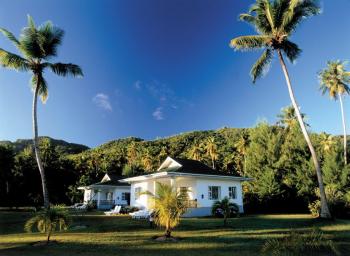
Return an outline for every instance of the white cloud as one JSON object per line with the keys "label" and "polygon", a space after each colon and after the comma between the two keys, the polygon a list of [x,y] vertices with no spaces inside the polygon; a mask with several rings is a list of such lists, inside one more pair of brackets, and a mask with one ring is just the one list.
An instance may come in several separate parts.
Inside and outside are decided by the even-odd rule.
{"label": "white cloud", "polygon": [[142,86],[141,84],[143,83],[139,80],[138,80],[134,83],[134,87],[138,90],[139,90],[143,87]]}
{"label": "white cloud", "polygon": [[158,107],[152,114],[152,115],[156,121],[157,120],[160,121],[160,120],[164,120],[163,108],[162,107]]}
{"label": "white cloud", "polygon": [[110,102],[109,97],[107,94],[101,93],[99,93],[95,95],[92,100],[96,105],[97,106],[102,109],[107,111],[111,111],[113,110]]}

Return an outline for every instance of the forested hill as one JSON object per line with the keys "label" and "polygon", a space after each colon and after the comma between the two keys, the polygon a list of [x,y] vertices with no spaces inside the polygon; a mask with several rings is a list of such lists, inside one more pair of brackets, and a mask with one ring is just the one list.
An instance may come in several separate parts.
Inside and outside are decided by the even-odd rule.
{"label": "forested hill", "polygon": [[[77,154],[89,149],[89,147],[80,144],[70,143],[63,140],[59,140],[48,137],[44,136],[46,137],[39,137],[39,141],[47,140],[50,145],[56,149],[59,154]],[[14,142],[8,141],[0,141],[0,145],[11,146],[13,149],[15,153],[21,152],[22,151],[26,148],[30,146],[32,146],[33,142],[32,139],[19,139]]]}

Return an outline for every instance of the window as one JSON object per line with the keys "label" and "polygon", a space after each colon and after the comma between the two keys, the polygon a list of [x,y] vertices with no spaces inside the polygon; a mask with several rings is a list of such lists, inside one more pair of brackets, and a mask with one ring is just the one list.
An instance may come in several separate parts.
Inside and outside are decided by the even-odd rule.
{"label": "window", "polygon": [[229,187],[229,198],[232,199],[236,199],[237,195],[236,194],[236,187]]}
{"label": "window", "polygon": [[220,199],[220,187],[218,186],[209,186],[208,193],[208,199],[211,200],[216,200]]}
{"label": "window", "polygon": [[123,192],[122,195],[122,199],[123,201],[128,200],[128,194],[130,199],[130,193],[126,192]]}
{"label": "window", "polygon": [[106,199],[109,200],[113,200],[113,192],[107,192],[106,195]]}
{"label": "window", "polygon": [[135,190],[135,200],[138,200],[140,198],[141,188],[142,187],[136,187]]}

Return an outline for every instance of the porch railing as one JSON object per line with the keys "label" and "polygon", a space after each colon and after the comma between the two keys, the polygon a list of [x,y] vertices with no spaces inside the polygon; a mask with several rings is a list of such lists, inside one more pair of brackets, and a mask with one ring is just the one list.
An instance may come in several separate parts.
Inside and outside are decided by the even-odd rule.
{"label": "porch railing", "polygon": [[98,203],[98,200],[92,200],[94,204],[98,205],[97,204],[99,203],[99,205],[113,205],[115,204],[115,200],[99,200],[99,201]]}
{"label": "porch railing", "polygon": [[187,207],[190,208],[197,208],[197,200],[187,200]]}

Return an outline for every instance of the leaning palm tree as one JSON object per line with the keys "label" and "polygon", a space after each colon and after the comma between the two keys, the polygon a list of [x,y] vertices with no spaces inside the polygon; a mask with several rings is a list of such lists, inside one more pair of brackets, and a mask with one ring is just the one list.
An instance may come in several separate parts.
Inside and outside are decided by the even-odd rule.
{"label": "leaning palm tree", "polygon": [[0,64],[5,67],[19,71],[24,71],[32,73],[31,82],[33,92],[33,104],[32,108],[33,128],[34,137],[33,142],[36,159],[41,177],[43,193],[44,205],[47,209],[49,206],[49,197],[43,165],[40,158],[38,140],[37,106],[37,99],[39,95],[43,103],[45,103],[48,97],[48,86],[46,81],[43,76],[44,70],[49,69],[54,73],[60,76],[65,76],[69,75],[76,76],[83,76],[82,71],[80,67],[74,64],[54,63],[49,62],[49,60],[57,55],[57,47],[61,44],[64,34],[63,30],[55,26],[50,22],[47,22],[37,28],[32,18],[28,15],[28,26],[23,29],[19,39],[18,39],[10,32],[2,28],[0,30],[16,47],[18,49],[22,56],[12,53],[0,48]]}
{"label": "leaning palm tree", "polygon": [[252,5],[248,13],[241,14],[239,19],[252,25],[258,33],[258,35],[241,36],[231,40],[230,46],[237,50],[256,50],[265,49],[262,55],[253,66],[250,72],[254,83],[259,78],[265,74],[268,70],[275,53],[277,54],[285,77],[290,98],[301,129],[306,141],[312,156],[316,171],[319,186],[321,193],[321,203],[322,207],[321,214],[322,219],[331,217],[327,202],[320,165],[314,148],[311,141],[296,100],[294,94],[290,78],[284,58],[285,57],[293,63],[301,53],[300,48],[294,43],[289,40],[289,38],[301,22],[306,18],[316,15],[321,11],[317,1],[313,0],[256,0],[256,3]]}
{"label": "leaning palm tree", "polygon": [[173,187],[169,185],[160,183],[156,183],[156,193],[154,194],[147,192],[141,193],[144,194],[150,195],[153,201],[153,206],[155,219],[155,223],[159,226],[165,227],[165,238],[170,238],[171,236],[172,229],[176,227],[180,223],[180,219],[181,215],[185,213],[187,209],[188,205],[188,197],[186,191],[178,191]]}
{"label": "leaning palm tree", "polygon": [[215,169],[215,162],[218,158],[218,152],[216,142],[214,137],[209,137],[206,142],[205,147],[207,155],[211,158],[212,166],[213,169]]}
{"label": "leaning palm tree", "polygon": [[67,230],[68,227],[71,221],[71,219],[67,210],[61,206],[54,206],[48,209],[44,209],[33,216],[33,217],[26,221],[24,228],[26,232],[32,232],[35,225],[37,229],[40,233],[45,233],[47,237],[47,243],[51,242],[50,241],[51,234],[57,230],[59,231],[63,230]]}
{"label": "leaning palm tree", "polygon": [[330,98],[335,100],[339,99],[341,111],[342,119],[343,131],[344,163],[347,164],[347,140],[346,125],[343,104],[343,96],[350,93],[350,87],[349,89],[350,79],[350,72],[345,71],[345,63],[340,61],[329,61],[326,68],[319,72],[320,88],[323,95],[327,93],[329,94]]}

